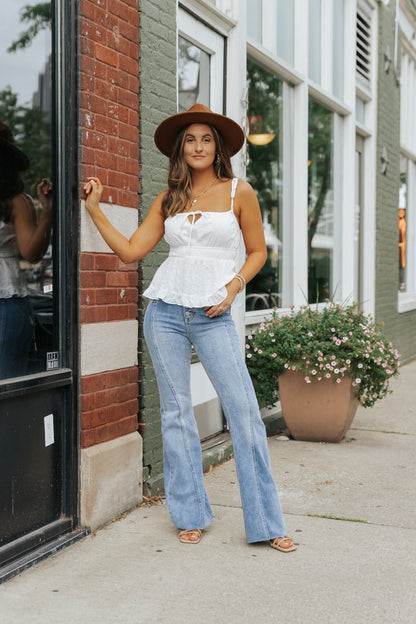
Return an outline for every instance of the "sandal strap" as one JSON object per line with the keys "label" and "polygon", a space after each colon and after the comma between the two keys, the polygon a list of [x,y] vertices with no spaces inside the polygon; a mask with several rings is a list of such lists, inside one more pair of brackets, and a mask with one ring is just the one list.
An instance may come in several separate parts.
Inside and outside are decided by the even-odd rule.
{"label": "sandal strap", "polygon": [[270,541],[275,543],[279,546],[284,541],[288,541],[292,543],[289,546],[289,547],[294,544],[294,543],[292,538],[288,536],[283,536],[285,537],[280,537],[272,539],[272,540]]}
{"label": "sandal strap", "polygon": [[182,536],[195,534],[199,537],[203,536],[202,535],[202,531],[199,529],[193,529],[191,530],[183,530],[179,531],[179,536]]}

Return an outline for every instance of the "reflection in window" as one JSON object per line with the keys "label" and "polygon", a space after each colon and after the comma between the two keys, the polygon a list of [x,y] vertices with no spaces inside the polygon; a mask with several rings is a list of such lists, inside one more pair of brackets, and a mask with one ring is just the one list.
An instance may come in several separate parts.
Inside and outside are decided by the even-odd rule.
{"label": "reflection in window", "polygon": [[333,114],[318,103],[310,99],[309,106],[308,137],[308,299],[310,303],[321,302],[333,295],[334,286],[332,282],[333,278],[334,219],[333,188]]}
{"label": "reflection in window", "polygon": [[399,289],[402,293],[407,290],[406,284],[407,270],[406,266],[407,254],[407,241],[406,237],[407,223],[408,191],[408,159],[401,154],[400,161],[400,180],[399,203],[398,218],[399,240],[398,246],[399,248]]}
{"label": "reflection in window", "polygon": [[179,102],[179,112],[187,110],[196,103],[200,103],[210,107],[210,55],[184,38],[180,36],[178,38],[178,80]]}
{"label": "reflection in window", "polygon": [[247,32],[248,36],[259,42],[263,41],[262,40],[262,0],[247,0]]}
{"label": "reflection in window", "polygon": [[52,75],[51,62],[51,4],[47,2],[27,6],[27,0],[17,0],[7,3],[7,11],[3,11],[0,27],[0,337],[0,379],[46,370],[47,353],[53,351],[53,292],[51,235],[52,215],[52,171],[51,108]]}
{"label": "reflection in window", "polygon": [[320,68],[321,64],[321,0],[309,0],[308,21],[309,19],[308,38],[308,74],[311,79],[318,84],[320,84],[321,76],[321,72]]}
{"label": "reflection in window", "polygon": [[247,285],[246,296],[246,307],[248,311],[266,309],[281,305],[282,273],[282,133],[282,81],[253,62],[248,59],[248,110],[249,132],[248,143],[250,160],[247,170],[247,179],[252,185],[258,197],[262,214],[267,248],[267,261],[256,277]]}

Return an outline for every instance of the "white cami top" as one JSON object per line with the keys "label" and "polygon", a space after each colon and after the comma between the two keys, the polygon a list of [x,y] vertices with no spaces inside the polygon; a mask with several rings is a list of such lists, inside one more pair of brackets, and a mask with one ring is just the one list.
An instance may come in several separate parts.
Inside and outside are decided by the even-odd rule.
{"label": "white cami top", "polygon": [[230,282],[236,273],[235,263],[241,239],[241,231],[233,207],[238,178],[233,178],[231,188],[231,201],[230,209],[224,212],[204,211],[195,211],[177,214],[166,219],[164,238],[170,247],[169,255],[156,272],[150,285],[143,293],[149,299],[161,299],[167,303],[190,307],[202,307],[221,303],[227,295],[226,284]]}
{"label": "white cami top", "polygon": [[15,296],[20,297],[24,297],[28,295],[28,289],[23,275],[20,269],[19,262],[19,253],[16,240],[16,233],[13,223],[6,223],[0,220],[0,299],[10,298]]}

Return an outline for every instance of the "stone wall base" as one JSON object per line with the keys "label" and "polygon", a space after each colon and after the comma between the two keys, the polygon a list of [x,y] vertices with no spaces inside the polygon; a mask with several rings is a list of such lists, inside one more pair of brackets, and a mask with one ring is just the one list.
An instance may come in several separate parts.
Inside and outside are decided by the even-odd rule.
{"label": "stone wall base", "polygon": [[118,517],[123,513],[136,507],[142,501],[142,439],[139,433],[135,432],[116,439],[81,450],[80,477],[80,489],[81,493],[80,506],[80,515],[81,525],[89,527],[93,531],[108,522]]}

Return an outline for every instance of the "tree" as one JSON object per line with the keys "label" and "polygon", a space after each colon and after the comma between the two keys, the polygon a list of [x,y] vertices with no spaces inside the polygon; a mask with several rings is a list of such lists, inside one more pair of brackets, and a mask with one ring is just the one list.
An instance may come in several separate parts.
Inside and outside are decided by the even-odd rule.
{"label": "tree", "polygon": [[51,2],[44,2],[33,5],[27,5],[23,7],[20,13],[20,21],[29,23],[28,28],[19,35],[18,39],[11,44],[7,50],[7,52],[15,52],[19,50],[27,48],[40,31],[51,27],[52,17],[52,9]]}

